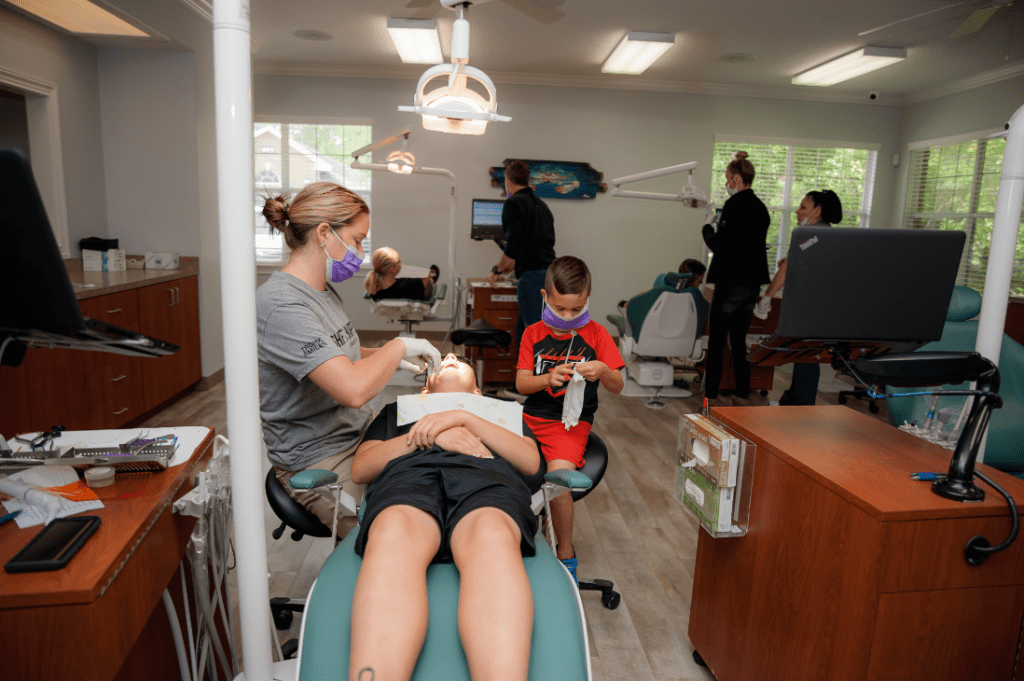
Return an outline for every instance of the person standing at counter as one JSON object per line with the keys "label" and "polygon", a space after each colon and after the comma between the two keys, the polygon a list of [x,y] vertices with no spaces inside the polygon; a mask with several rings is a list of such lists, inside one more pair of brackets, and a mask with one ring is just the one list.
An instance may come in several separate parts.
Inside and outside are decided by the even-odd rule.
{"label": "person standing at counter", "polygon": [[530,167],[525,161],[516,160],[507,164],[505,171],[505,183],[507,198],[502,209],[502,227],[506,244],[498,264],[493,268],[488,280],[493,286],[501,275],[513,270],[518,282],[519,315],[516,323],[515,340],[518,346],[527,327],[540,321],[543,308],[542,290],[548,266],[555,260],[555,233],[552,214],[547,205],[535,196],[530,184]]}
{"label": "person standing at counter", "polygon": [[426,339],[396,338],[379,348],[360,347],[359,338],[337,295],[327,284],[344,282],[358,272],[364,258],[361,243],[369,231],[369,207],[357,194],[334,183],[320,182],[308,185],[289,202],[284,195],[266,199],[263,214],[271,226],[282,232],[291,253],[287,264],[258,289],[256,297],[261,418],[264,438],[276,475],[290,495],[330,527],[333,521],[334,500],[325,486],[318,491],[296,492],[287,483],[294,474],[310,467],[336,472],[344,490],[359,500],[363,488],[351,482],[351,461],[373,417],[369,402],[379,394],[399,366],[419,373],[421,369],[410,362],[426,360],[436,369],[441,365],[440,353]]}
{"label": "person standing at counter", "polygon": [[750,366],[746,358],[745,339],[761,286],[770,282],[767,260],[766,243],[770,217],[767,208],[751,189],[756,172],[745,151],[739,151],[726,168],[726,189],[730,196],[723,206],[720,217],[703,227],[701,236],[714,255],[705,280],[714,285],[709,322],[709,342],[704,379],[705,397],[709,400],[718,398],[723,366],[724,350],[727,337],[731,347],[735,374],[735,397],[749,400]]}

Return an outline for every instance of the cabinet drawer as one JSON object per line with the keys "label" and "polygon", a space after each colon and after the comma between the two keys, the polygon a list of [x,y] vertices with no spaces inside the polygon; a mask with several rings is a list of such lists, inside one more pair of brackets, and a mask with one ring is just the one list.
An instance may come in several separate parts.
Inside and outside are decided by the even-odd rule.
{"label": "cabinet drawer", "polygon": [[511,310],[502,309],[500,310],[486,309],[475,311],[474,318],[482,318],[496,328],[514,332],[517,319],[518,319],[518,308]]}
{"label": "cabinet drawer", "polygon": [[484,382],[497,383],[514,383],[516,375],[515,360],[493,360],[484,362],[483,378]]}
{"label": "cabinet drawer", "polygon": [[138,361],[122,357],[113,363],[85,371],[85,395],[99,399],[132,399],[134,390],[141,387],[141,373]]}
{"label": "cabinet drawer", "polygon": [[78,303],[84,316],[122,327],[138,322],[137,293],[134,289],[81,300]]}
{"label": "cabinet drawer", "polygon": [[137,396],[133,397],[133,391],[127,391],[124,395],[119,397],[115,396],[89,405],[88,410],[88,419],[90,424],[90,429],[114,429],[119,427],[143,413],[143,406],[141,400]]}
{"label": "cabinet drawer", "polygon": [[504,288],[502,289],[474,289],[473,294],[474,308],[479,309],[509,309],[518,310],[518,294],[516,288]]}
{"label": "cabinet drawer", "polygon": [[486,361],[501,360],[507,360],[515,363],[518,359],[518,347],[512,346],[507,351],[499,348],[483,348],[481,352],[481,358]]}

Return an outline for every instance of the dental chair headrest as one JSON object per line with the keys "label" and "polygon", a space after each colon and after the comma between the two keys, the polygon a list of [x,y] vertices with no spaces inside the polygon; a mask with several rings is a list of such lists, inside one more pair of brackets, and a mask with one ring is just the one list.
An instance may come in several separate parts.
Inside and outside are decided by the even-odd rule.
{"label": "dental chair headrest", "polygon": [[946,321],[959,322],[965,321],[977,316],[980,312],[982,304],[982,295],[975,290],[968,287],[960,286],[955,286],[953,290],[948,310],[946,316]]}
{"label": "dental chair headrest", "polygon": [[681,274],[673,272],[667,272],[669,273],[659,274],[654,283],[654,287],[661,287],[666,289],[679,291],[687,287],[689,281],[693,275],[689,273],[685,273]]}

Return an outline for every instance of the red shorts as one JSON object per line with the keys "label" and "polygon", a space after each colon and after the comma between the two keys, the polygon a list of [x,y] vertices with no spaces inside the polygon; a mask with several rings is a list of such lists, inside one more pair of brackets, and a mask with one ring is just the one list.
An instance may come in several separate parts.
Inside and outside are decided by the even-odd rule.
{"label": "red shorts", "polygon": [[577,468],[581,468],[585,460],[583,456],[592,424],[582,421],[567,431],[562,421],[552,421],[523,414],[524,420],[531,430],[534,437],[540,445],[542,454],[548,462],[556,459],[569,461]]}

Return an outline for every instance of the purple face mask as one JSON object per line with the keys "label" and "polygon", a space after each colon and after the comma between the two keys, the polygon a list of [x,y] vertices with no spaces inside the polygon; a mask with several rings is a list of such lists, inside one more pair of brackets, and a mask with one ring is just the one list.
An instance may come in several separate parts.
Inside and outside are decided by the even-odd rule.
{"label": "purple face mask", "polygon": [[581,327],[589,323],[590,319],[589,314],[589,298],[587,303],[579,314],[573,317],[567,318],[561,316],[557,314],[545,303],[541,318],[544,323],[554,328],[565,331],[570,331]]}
{"label": "purple face mask", "polygon": [[344,243],[332,228],[331,232],[346,248],[345,256],[340,260],[332,259],[325,246],[321,245],[327,256],[326,261],[325,272],[326,276],[331,282],[338,283],[345,281],[353,277],[355,273],[359,271],[363,259],[355,248]]}

